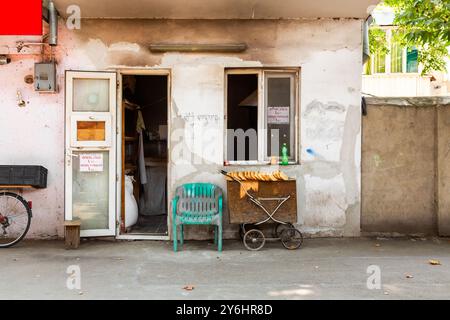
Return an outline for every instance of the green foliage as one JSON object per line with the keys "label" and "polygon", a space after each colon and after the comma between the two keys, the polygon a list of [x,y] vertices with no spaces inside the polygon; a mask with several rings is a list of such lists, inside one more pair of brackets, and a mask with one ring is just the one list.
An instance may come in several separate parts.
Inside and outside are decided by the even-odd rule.
{"label": "green foliage", "polygon": [[385,54],[389,53],[389,49],[387,45],[386,37],[386,33],[382,29],[376,28],[370,28],[369,31],[369,45],[370,53],[373,54]]}
{"label": "green foliage", "polygon": [[418,61],[423,65],[423,73],[428,73],[432,71],[444,71],[446,66],[445,59],[449,54],[447,47],[450,47],[450,0],[383,0],[384,4],[394,9],[395,15],[394,25],[398,26],[397,39],[402,45],[410,47],[416,47],[419,51]]}

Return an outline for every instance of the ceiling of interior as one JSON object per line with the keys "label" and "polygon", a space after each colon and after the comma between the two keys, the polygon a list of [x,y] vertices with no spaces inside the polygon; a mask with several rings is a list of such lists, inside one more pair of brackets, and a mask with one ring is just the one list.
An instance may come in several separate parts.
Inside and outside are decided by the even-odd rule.
{"label": "ceiling of interior", "polygon": [[371,10],[380,0],[53,0],[58,10],[63,17],[67,17],[66,9],[70,5],[80,5],[82,18],[154,18],[177,19],[258,19],[301,18],[315,18],[319,17],[328,18],[365,18]]}

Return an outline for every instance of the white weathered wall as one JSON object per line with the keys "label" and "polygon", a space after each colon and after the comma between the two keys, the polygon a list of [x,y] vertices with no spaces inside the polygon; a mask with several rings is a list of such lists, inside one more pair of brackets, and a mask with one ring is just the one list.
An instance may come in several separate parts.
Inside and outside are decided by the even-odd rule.
{"label": "white weathered wall", "polygon": [[390,74],[363,75],[362,92],[371,95],[379,97],[405,97],[428,96],[434,95],[432,88],[432,83],[430,80],[431,76],[422,76],[419,74],[397,73],[393,73]]}
{"label": "white weathered wall", "polygon": [[[360,218],[360,131],[361,51],[361,21],[356,19],[319,20],[216,20],[138,20],[93,20],[83,21],[81,31],[68,31],[61,23],[60,42],[56,52],[60,90],[58,94],[37,94],[23,81],[24,75],[33,74],[33,64],[40,56],[12,55],[12,64],[0,67],[0,164],[42,164],[49,169],[48,189],[26,192],[26,197],[34,202],[34,217],[30,237],[62,236],[64,215],[64,71],[69,69],[80,70],[103,70],[124,67],[159,67],[170,68],[172,72],[171,130],[183,129],[184,137],[171,137],[177,141],[171,144],[177,148],[172,154],[169,185],[171,190],[183,182],[204,181],[213,182],[225,187],[224,179],[218,172],[223,163],[224,67],[292,66],[301,68],[300,100],[301,116],[300,130],[301,164],[282,169],[298,180],[298,207],[300,228],[310,235],[359,236]],[[146,46],[153,42],[190,42],[209,43],[246,42],[250,48],[243,54],[151,54]],[[203,136],[218,150],[203,151],[191,139],[200,125],[209,133]],[[192,161],[182,164],[178,161],[180,148],[197,155],[203,162],[199,164]],[[21,91],[27,106],[20,109],[16,104],[16,90]],[[190,237],[205,237],[205,229],[191,229]],[[236,227],[227,226],[224,237],[235,237]]]}

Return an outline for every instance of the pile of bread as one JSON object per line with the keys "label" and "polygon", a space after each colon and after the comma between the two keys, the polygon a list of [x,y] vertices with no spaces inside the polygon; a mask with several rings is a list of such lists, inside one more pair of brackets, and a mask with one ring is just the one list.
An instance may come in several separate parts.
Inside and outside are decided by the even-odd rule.
{"label": "pile of bread", "polygon": [[228,176],[227,180],[250,181],[285,181],[289,180],[289,177],[284,173],[278,170],[271,173],[265,173],[254,171],[244,171],[228,172],[227,175]]}

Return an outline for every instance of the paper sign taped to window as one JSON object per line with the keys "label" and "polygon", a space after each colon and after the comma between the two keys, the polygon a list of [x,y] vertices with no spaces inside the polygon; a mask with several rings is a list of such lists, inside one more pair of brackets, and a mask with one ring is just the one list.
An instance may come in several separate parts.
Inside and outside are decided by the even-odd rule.
{"label": "paper sign taped to window", "polygon": [[289,124],[290,116],[290,107],[288,106],[271,106],[273,107],[268,107],[268,109],[267,120],[268,124]]}
{"label": "paper sign taped to window", "polygon": [[83,153],[79,155],[80,159],[80,172],[102,172],[103,170],[103,154],[99,153]]}

